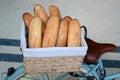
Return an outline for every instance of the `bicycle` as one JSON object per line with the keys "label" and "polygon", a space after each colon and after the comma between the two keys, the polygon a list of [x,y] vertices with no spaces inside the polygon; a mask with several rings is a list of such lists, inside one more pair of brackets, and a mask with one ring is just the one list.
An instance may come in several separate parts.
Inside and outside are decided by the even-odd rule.
{"label": "bicycle", "polygon": [[[65,77],[69,75],[71,77],[80,77],[79,80],[112,80],[118,78],[120,78],[120,72],[115,74],[107,75],[106,76],[106,71],[103,65],[103,63],[101,57],[104,53],[111,52],[115,50],[116,48],[117,47],[113,44],[109,43],[100,43],[96,42],[91,39],[87,37],[87,30],[85,26],[81,26],[81,28],[84,28],[85,34],[85,36],[84,36],[88,46],[88,49],[87,54],[84,59],[84,62],[83,62],[81,71],[77,72],[78,73],[74,72],[70,72],[62,74],[55,79],[54,80],[62,80],[66,78]],[[3,78],[3,80],[23,80],[21,79],[26,80],[53,80],[53,79],[50,78],[47,73],[44,73],[38,76],[37,77],[38,78],[40,79],[36,79],[36,77],[36,75],[34,78],[34,75],[28,75],[24,74],[24,67],[23,65],[19,67],[15,69],[16,68],[12,67],[9,68],[7,73],[2,73],[1,76],[3,77],[4,74],[7,74],[7,77]]]}

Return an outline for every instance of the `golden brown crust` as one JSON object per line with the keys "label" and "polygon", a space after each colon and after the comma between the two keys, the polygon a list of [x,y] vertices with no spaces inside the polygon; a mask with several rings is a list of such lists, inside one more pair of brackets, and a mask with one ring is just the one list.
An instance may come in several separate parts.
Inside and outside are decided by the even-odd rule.
{"label": "golden brown crust", "polygon": [[69,25],[68,38],[67,46],[70,47],[79,47],[81,44],[81,36],[80,32],[81,34],[80,29],[80,25],[77,19],[73,19],[70,23]]}
{"label": "golden brown crust", "polygon": [[65,47],[67,43],[68,29],[68,22],[64,19],[60,21],[60,24],[58,36],[56,46],[59,47]]}
{"label": "golden brown crust", "polygon": [[54,16],[58,16],[60,19],[61,15],[60,12],[58,8],[59,7],[54,6],[56,5],[52,5],[50,6],[49,7],[49,11],[50,17]]}
{"label": "golden brown crust", "polygon": [[42,37],[42,22],[40,18],[38,17],[34,17],[31,22],[30,24],[28,38],[28,44],[29,48],[40,48],[41,47]]}
{"label": "golden brown crust", "polygon": [[42,47],[55,47],[56,42],[58,34],[59,24],[59,20],[58,16],[53,16],[52,18],[51,16],[47,23],[46,29],[43,37],[42,43]]}
{"label": "golden brown crust", "polygon": [[47,13],[44,8],[41,4],[36,4],[34,7],[34,15],[40,17],[43,23],[46,24],[48,20],[48,16]]}
{"label": "golden brown crust", "polygon": [[65,16],[64,19],[68,21],[70,23],[72,20],[73,19],[69,16]]}
{"label": "golden brown crust", "polygon": [[31,14],[27,12],[23,13],[23,20],[25,24],[25,25],[29,30],[30,24],[30,23],[33,17],[32,14]]}

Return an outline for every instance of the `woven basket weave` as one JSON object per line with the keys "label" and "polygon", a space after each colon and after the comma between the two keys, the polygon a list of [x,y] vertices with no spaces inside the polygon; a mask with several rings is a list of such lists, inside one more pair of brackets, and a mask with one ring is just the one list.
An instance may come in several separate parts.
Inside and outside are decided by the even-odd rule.
{"label": "woven basket weave", "polygon": [[43,73],[58,72],[69,72],[80,71],[80,68],[82,64],[84,57],[85,56],[65,56],[63,57],[42,57],[40,58],[37,57],[35,58],[36,57],[32,58],[25,57],[24,59],[24,63],[25,73],[28,73],[26,74],[31,73]]}

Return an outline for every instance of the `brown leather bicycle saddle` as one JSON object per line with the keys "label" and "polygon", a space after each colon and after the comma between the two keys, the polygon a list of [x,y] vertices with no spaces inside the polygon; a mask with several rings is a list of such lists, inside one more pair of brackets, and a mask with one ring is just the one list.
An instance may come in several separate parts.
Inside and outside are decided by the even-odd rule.
{"label": "brown leather bicycle saddle", "polygon": [[87,55],[85,56],[84,61],[88,64],[92,64],[96,62],[97,62],[97,61],[101,56],[103,54],[107,52],[111,52],[115,50],[116,48],[117,47],[113,44],[107,43],[98,43],[86,37],[85,39],[87,43],[88,47]]}

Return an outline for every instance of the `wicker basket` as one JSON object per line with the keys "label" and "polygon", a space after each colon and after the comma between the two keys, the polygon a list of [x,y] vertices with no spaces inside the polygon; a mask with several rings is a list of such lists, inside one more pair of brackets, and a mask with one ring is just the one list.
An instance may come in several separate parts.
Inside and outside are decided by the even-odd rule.
{"label": "wicker basket", "polygon": [[61,47],[45,48],[27,48],[25,33],[25,29],[24,24],[23,24],[21,32],[21,46],[23,54],[24,64],[25,73],[29,74],[30,73],[43,73],[60,72],[71,72],[80,71],[81,66],[85,55],[86,55],[87,51],[87,45],[83,37],[82,38],[82,46],[80,47]]}
{"label": "wicker basket", "polygon": [[80,68],[84,57],[82,56],[69,56],[65,57],[49,57],[37,58],[39,57],[35,58],[26,58],[28,57],[24,58],[25,73],[42,73],[46,72],[44,73],[59,72],[69,72],[80,71]]}

